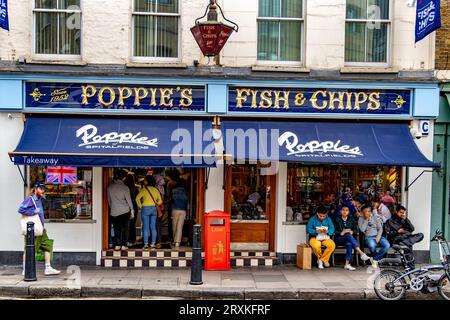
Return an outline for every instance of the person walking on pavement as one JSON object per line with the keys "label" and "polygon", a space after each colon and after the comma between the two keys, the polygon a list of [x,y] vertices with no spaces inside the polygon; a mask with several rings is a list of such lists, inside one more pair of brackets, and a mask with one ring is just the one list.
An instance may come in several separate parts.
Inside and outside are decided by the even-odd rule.
{"label": "person walking on pavement", "polygon": [[[36,182],[29,196],[23,201],[18,210],[19,213],[23,215],[30,216],[38,215],[43,227],[44,225],[44,211],[42,201],[44,197],[45,191],[45,184],[41,182]],[[44,274],[47,276],[60,274],[60,271],[55,269],[51,266],[51,255],[52,245],[44,227],[42,236],[35,236],[35,252],[40,250],[44,252],[45,266]],[[23,262],[23,270],[22,275],[25,275],[25,251],[24,249]],[[25,247],[26,245],[26,236],[25,238]]]}
{"label": "person walking on pavement", "polygon": [[115,235],[115,250],[127,250],[128,235],[129,227],[129,221],[134,218],[134,210],[133,203],[131,199],[130,190],[124,182],[128,173],[121,169],[117,172],[116,177],[117,179],[109,186],[107,191],[108,199],[108,203],[110,207],[110,213]]}

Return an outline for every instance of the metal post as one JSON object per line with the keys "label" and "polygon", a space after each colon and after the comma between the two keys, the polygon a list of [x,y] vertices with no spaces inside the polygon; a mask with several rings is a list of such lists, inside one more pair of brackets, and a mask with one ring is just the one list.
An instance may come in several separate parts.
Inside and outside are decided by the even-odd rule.
{"label": "metal post", "polygon": [[33,222],[28,222],[27,225],[26,243],[25,256],[25,272],[24,281],[37,281],[36,272],[35,249],[34,225]]}
{"label": "metal post", "polygon": [[191,276],[190,285],[203,285],[202,278],[202,258],[201,253],[202,255],[201,240],[201,225],[198,224],[194,225],[193,238],[192,259],[191,272]]}

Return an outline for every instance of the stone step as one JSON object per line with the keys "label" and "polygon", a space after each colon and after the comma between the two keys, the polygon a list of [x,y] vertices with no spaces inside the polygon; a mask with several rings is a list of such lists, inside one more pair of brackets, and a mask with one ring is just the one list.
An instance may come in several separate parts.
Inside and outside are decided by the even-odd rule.
{"label": "stone step", "polygon": [[[108,250],[102,252],[101,265],[105,267],[154,267],[190,267],[192,259],[192,250],[189,248],[176,250],[164,249],[150,250],[132,249],[120,251]],[[278,264],[278,260],[274,252],[264,251],[234,251],[230,253],[230,263],[232,267],[245,267],[272,266]],[[206,254],[202,251],[202,258]],[[204,258],[202,262],[204,265]]]}
{"label": "stone step", "polygon": [[[132,257],[155,258],[192,258],[192,249],[178,249],[180,250],[168,249],[145,250],[137,249],[131,249],[129,250],[120,250],[122,251],[107,250],[102,252],[102,256],[107,257]],[[243,257],[241,258],[250,257],[276,257],[275,252],[263,251],[231,251],[230,256],[231,258],[236,257]],[[202,258],[206,254],[202,251]]]}
{"label": "stone step", "polygon": [[[168,257],[158,258],[114,257],[102,257],[101,262],[101,266],[106,267],[138,268],[157,267],[191,267],[192,263],[192,258],[174,258]],[[234,257],[230,259],[230,267],[256,267],[260,266],[269,267],[278,264],[278,259],[275,257]],[[204,265],[204,258],[201,263]]]}

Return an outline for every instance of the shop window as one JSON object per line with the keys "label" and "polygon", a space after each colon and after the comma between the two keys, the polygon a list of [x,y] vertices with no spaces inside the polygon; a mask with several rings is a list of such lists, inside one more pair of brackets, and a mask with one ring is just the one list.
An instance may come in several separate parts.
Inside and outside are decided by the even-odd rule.
{"label": "shop window", "polygon": [[346,25],[345,48],[345,62],[350,65],[353,64],[388,64],[390,33],[390,0],[347,0],[346,9]]}
{"label": "shop window", "polygon": [[401,171],[401,167],[375,167],[331,166],[307,166],[299,164],[288,163],[288,170],[287,200],[286,221],[289,222],[306,223],[310,217],[314,214],[319,205],[324,205],[328,208],[330,213],[335,212],[339,205],[349,198],[355,201],[354,205],[356,209],[360,209],[360,206],[379,200],[389,191],[397,203],[401,202],[401,180],[400,175]]}
{"label": "shop window", "polygon": [[172,59],[178,59],[179,55],[179,23],[180,17],[178,0],[134,0],[133,15],[133,56],[136,58],[143,58]]}
{"label": "shop window", "polygon": [[267,220],[269,219],[268,215],[270,211],[270,205],[269,201],[270,197],[270,187],[269,176],[263,175],[261,173],[262,166],[258,164],[241,164],[232,166],[232,178],[231,201],[232,206],[231,211],[231,219],[236,220]]}
{"label": "shop window", "polygon": [[45,199],[43,203],[45,219],[56,220],[71,220],[92,219],[92,168],[58,167],[47,167],[33,166],[29,168],[29,180],[31,184],[37,181],[45,182],[46,188]]}
{"label": "shop window", "polygon": [[79,56],[81,51],[81,17],[80,0],[35,0],[33,13],[34,17],[34,50],[35,54],[44,55],[65,55],[75,57]]}
{"label": "shop window", "polygon": [[302,54],[303,33],[304,25],[303,4],[303,0],[259,0],[259,5],[257,27],[257,59],[260,61],[282,61],[300,63]]}

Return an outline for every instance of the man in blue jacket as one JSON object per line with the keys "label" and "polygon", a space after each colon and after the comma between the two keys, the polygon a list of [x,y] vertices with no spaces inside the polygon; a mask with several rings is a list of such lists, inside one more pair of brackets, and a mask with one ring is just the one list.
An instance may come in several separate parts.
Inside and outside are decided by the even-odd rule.
{"label": "man in blue jacket", "polygon": [[[39,215],[43,227],[44,225],[44,212],[42,202],[43,197],[44,199],[45,188],[45,184],[41,182],[36,182],[29,196],[23,201],[18,210],[19,213],[23,215],[30,216]],[[51,243],[44,228],[43,235],[35,237],[35,251],[41,250],[44,252],[45,262],[45,269],[44,273],[46,276],[53,275],[57,275],[61,272],[51,267],[50,259],[51,261]],[[25,254],[24,252],[23,270],[22,275],[24,275],[25,269]],[[25,246],[26,244],[26,237],[25,239]]]}
{"label": "man in blue jacket", "polygon": [[[309,243],[313,251],[317,258],[318,268],[322,269],[330,266],[329,261],[330,258],[335,249],[335,242],[329,237],[334,234],[335,230],[332,220],[328,215],[327,210],[325,206],[320,206],[317,210],[315,215],[310,218],[307,224],[307,232],[310,238]],[[327,248],[322,253],[322,245]]]}

